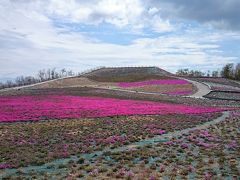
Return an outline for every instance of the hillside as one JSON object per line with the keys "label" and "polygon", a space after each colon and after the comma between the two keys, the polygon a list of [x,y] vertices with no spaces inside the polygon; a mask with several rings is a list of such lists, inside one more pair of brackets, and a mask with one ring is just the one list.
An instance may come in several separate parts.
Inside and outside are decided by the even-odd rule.
{"label": "hillside", "polygon": [[174,75],[164,70],[157,67],[118,67],[116,68],[102,68],[89,73],[84,75],[86,77],[93,80],[101,82],[131,82],[147,80],[152,79],[169,79],[168,75],[169,76],[170,76]]}
{"label": "hillside", "polygon": [[106,68],[104,67],[84,74],[76,77],[72,77],[56,80],[43,83],[35,85],[30,88],[55,88],[76,87],[82,87],[86,86],[91,87],[101,87],[116,86],[118,81],[119,82],[132,82],[148,80],[161,79],[176,79],[172,77],[169,76],[173,76],[172,74],[162,69],[155,67],[130,67],[110,68]]}

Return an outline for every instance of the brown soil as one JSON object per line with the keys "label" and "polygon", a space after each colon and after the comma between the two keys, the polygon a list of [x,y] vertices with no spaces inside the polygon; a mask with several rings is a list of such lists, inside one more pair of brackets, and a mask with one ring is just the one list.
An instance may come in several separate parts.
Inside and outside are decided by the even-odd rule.
{"label": "brown soil", "polygon": [[103,83],[90,80],[88,78],[82,77],[73,77],[75,78],[70,78],[62,79],[50,82],[48,82],[31,87],[31,89],[48,88],[57,88],[74,87],[83,87],[85,86],[99,87],[114,86],[114,83]]}

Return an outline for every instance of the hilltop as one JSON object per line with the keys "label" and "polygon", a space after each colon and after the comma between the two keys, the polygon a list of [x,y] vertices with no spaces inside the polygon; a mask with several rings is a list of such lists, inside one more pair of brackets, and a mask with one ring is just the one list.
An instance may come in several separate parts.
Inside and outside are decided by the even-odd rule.
{"label": "hilltop", "polygon": [[109,67],[104,67],[102,68],[101,68],[91,72],[84,75],[82,76],[89,78],[89,79],[101,82],[130,82],[146,80],[153,79],[164,79],[168,78],[174,75],[158,67],[113,67],[115,68]]}

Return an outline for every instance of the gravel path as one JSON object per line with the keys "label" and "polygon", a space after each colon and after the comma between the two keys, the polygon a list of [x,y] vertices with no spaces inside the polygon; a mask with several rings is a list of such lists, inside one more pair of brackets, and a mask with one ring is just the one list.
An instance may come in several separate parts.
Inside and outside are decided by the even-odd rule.
{"label": "gravel path", "polygon": [[199,82],[186,79],[182,78],[183,79],[191,83],[197,87],[198,91],[195,93],[187,97],[199,98],[203,98],[203,96],[204,96],[211,92],[210,88],[208,88],[210,87],[204,84]]}
{"label": "gravel path", "polygon": [[[183,78],[178,78],[181,79],[185,80],[191,83],[197,87],[198,91],[195,93],[191,95],[187,96],[184,97],[199,98],[205,98],[202,96],[204,96],[211,92],[210,88],[206,85],[202,83],[195,81],[190,80]],[[125,92],[129,92],[136,93],[136,92],[140,94],[154,94],[165,95],[167,94],[159,93],[151,92],[147,92],[132,90],[125,89],[121,89],[114,87],[98,87],[98,88],[119,91]],[[172,95],[170,96],[175,96],[173,95]],[[168,94],[167,96],[169,96]]]}

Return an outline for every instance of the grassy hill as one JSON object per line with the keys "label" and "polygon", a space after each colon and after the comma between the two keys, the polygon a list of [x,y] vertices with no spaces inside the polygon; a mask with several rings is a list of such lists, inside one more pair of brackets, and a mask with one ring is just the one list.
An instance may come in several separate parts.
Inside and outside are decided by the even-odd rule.
{"label": "grassy hill", "polygon": [[102,82],[131,82],[147,80],[152,79],[173,79],[172,77],[168,77],[172,75],[172,74],[164,70],[157,67],[119,67],[115,68],[103,68],[96,70],[84,75],[86,77],[92,80]]}

